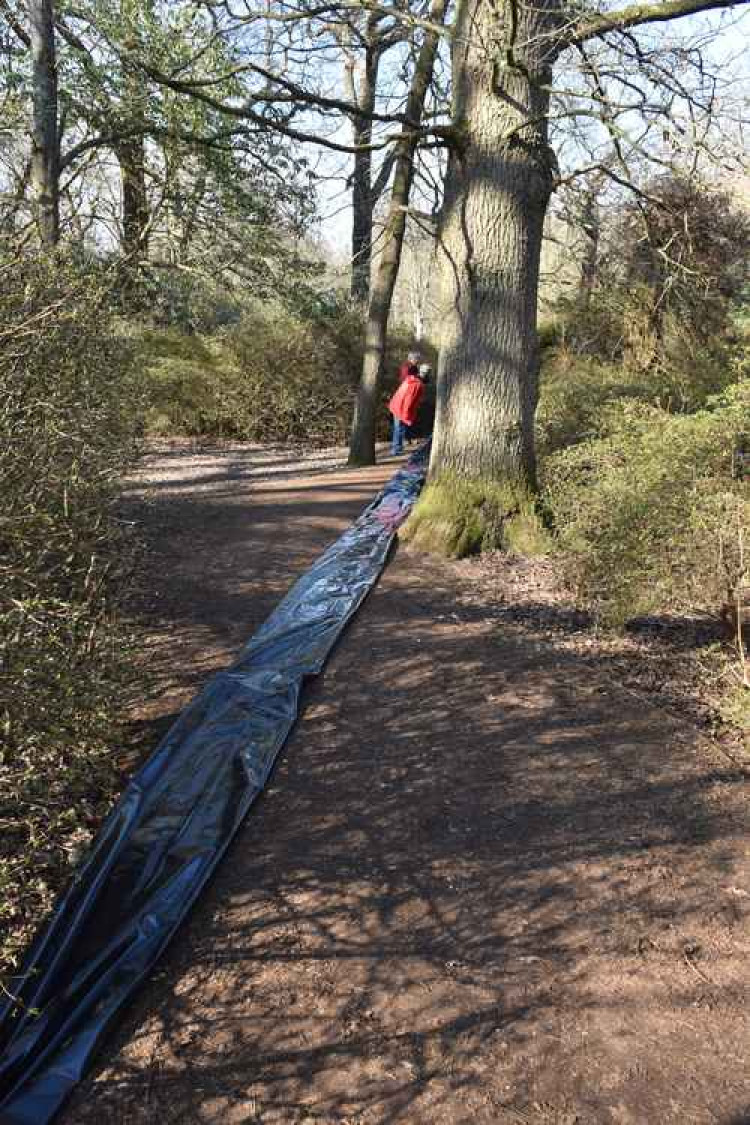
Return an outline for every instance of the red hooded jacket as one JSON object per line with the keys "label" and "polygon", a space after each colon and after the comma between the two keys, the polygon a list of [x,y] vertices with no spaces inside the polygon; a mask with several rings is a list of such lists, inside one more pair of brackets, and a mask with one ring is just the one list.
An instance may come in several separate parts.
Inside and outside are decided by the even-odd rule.
{"label": "red hooded jacket", "polygon": [[416,419],[420,402],[424,392],[424,384],[418,376],[410,375],[402,381],[389,403],[389,410],[397,418],[408,426],[413,425]]}

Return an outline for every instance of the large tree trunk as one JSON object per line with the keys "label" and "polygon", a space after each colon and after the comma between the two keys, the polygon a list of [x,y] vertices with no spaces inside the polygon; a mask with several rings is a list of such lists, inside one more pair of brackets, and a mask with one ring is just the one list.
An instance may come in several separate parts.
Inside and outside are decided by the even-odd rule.
{"label": "large tree trunk", "polygon": [[[415,129],[405,126],[397,143],[393,183],[389,211],[381,237],[381,247],[375,279],[370,296],[365,333],[365,349],[362,374],[355,406],[350,443],[349,463],[353,465],[374,464],[377,420],[389,315],[402,252],[418,137]],[[406,107],[406,116],[414,127],[421,122],[425,100],[431,81],[438,45],[438,33],[427,31],[418,57]],[[443,23],[448,0],[432,0],[429,19],[434,24]]]}
{"label": "large tree trunk", "polygon": [[469,478],[505,479],[535,486],[533,422],[537,400],[538,356],[536,329],[538,277],[544,218],[552,186],[554,161],[547,139],[547,120],[557,5],[554,0],[532,6],[516,6],[513,0],[495,6],[490,0],[465,0],[459,13],[453,60],[456,123],[461,146],[450,155],[438,248],[442,259],[444,313],[431,476],[450,471]]}
{"label": "large tree trunk", "polygon": [[54,13],[52,0],[29,0],[28,6],[33,76],[33,117],[30,180],[35,217],[42,246],[54,248],[59,238],[59,151],[57,77],[54,28]]}

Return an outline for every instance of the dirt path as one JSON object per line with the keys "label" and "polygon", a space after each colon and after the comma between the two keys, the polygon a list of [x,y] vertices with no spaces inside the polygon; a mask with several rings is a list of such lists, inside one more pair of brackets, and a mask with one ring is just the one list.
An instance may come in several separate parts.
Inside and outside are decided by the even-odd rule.
{"label": "dirt path", "polygon": [[[748,945],[747,784],[741,770],[696,739],[693,729],[620,693],[604,661],[597,672],[567,649],[507,632],[477,600],[465,568],[425,561],[400,551],[315,686],[266,796],[255,808],[204,900],[65,1115],[65,1125],[208,1123],[468,1125],[506,1123],[649,1125],[750,1122]],[[155,598],[141,609],[154,622],[150,658],[158,671],[157,690],[142,712],[156,726],[183,704],[205,677],[232,655],[311,559],[354,517],[392,468],[370,470],[248,481],[218,471],[211,481],[161,480],[148,516]]]}

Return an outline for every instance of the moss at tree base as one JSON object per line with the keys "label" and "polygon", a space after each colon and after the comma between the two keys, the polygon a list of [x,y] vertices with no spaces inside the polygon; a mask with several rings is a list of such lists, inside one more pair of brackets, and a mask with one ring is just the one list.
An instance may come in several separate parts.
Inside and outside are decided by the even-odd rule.
{"label": "moss at tree base", "polygon": [[537,511],[534,497],[520,485],[502,481],[464,478],[453,474],[445,474],[427,484],[411,516],[401,531],[401,538],[420,550],[450,558],[460,558],[492,550],[501,549],[524,555],[538,555],[549,553],[551,542]]}

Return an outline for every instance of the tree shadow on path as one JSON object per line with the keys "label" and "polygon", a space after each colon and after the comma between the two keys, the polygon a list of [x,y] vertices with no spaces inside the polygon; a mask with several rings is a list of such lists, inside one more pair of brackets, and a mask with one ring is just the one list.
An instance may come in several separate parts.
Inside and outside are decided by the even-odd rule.
{"label": "tree shadow on path", "polygon": [[[747,826],[745,778],[730,764],[695,745],[691,729],[616,693],[604,662],[598,673],[562,647],[516,631],[510,637],[477,606],[460,605],[449,569],[400,553],[337,649],[326,673],[309,689],[305,710],[265,796],[254,809],[209,890],[116,1037],[110,1056],[76,1096],[63,1120],[68,1125],[161,1122],[366,1123],[450,1125],[480,1122],[634,1123],[741,1122],[748,1103],[746,972],[741,940],[747,920],[742,841]],[[288,487],[239,502],[211,494],[168,511],[180,529],[164,550],[176,563],[158,624],[184,660],[208,646],[217,661],[246,639],[289,583],[351,516],[353,495]]]}

